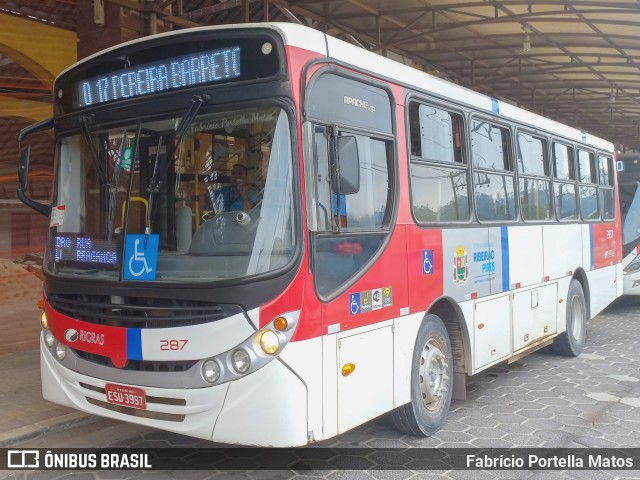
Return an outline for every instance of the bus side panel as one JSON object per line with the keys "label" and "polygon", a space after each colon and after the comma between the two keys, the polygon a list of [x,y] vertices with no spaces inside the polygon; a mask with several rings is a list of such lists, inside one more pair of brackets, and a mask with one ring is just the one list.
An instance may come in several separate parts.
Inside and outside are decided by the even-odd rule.
{"label": "bus side panel", "polygon": [[[323,332],[329,332],[344,331],[392,319],[401,315],[402,309],[408,307],[408,301],[406,267],[406,236],[404,227],[399,226],[394,229],[390,241],[380,256],[356,282],[330,302],[322,304],[324,325]],[[352,307],[356,303],[360,303],[358,308]]]}
{"label": "bus side panel", "polygon": [[337,389],[338,383],[338,334],[323,335],[322,339],[322,363],[323,367],[322,376],[323,387],[322,398],[323,420],[322,439],[330,438],[338,434],[338,415],[337,411],[338,407],[337,403],[338,395]]}
{"label": "bus side panel", "polygon": [[338,342],[339,354],[339,368],[349,364],[356,366],[352,374],[338,374],[338,433],[343,433],[352,428],[391,410],[393,406],[393,374],[394,369],[393,360],[393,336],[392,325],[381,328],[376,328],[362,333],[341,337]]}
{"label": "bus side panel", "polygon": [[591,230],[591,235],[594,245],[593,249],[594,253],[594,262],[595,268],[599,268],[612,265],[620,261],[622,253],[621,249],[620,236],[616,236],[615,225],[611,223],[590,224]]}
{"label": "bus side panel", "polygon": [[[578,224],[563,224],[559,225],[543,225],[544,266],[544,275],[549,276],[551,280],[565,277],[572,275],[568,272],[574,272],[577,267],[582,266],[583,262],[583,252],[581,247],[581,243],[576,244],[576,239],[580,239],[582,235],[582,226]],[[561,296],[563,291],[559,290]]]}
{"label": "bus side panel", "polygon": [[474,329],[473,360],[475,369],[482,369],[506,359],[512,352],[511,340],[512,336],[511,327],[511,319],[510,296],[505,294],[486,300],[475,302]]}
{"label": "bus side panel", "polygon": [[[443,294],[459,302],[466,300],[485,297],[491,295],[491,284],[495,281],[502,286],[502,252],[500,242],[491,246],[488,228],[458,228],[442,230],[442,238],[443,263],[441,268],[443,272]],[[496,262],[500,263],[498,268]]]}
{"label": "bus side panel", "polygon": [[562,333],[566,331],[566,326],[567,320],[566,316],[567,306],[567,300],[568,292],[572,277],[567,276],[562,278],[558,279],[558,297],[557,320],[557,332],[558,334]]}
{"label": "bus side panel", "polygon": [[[443,266],[445,262],[443,258],[442,229],[425,229],[414,227],[407,227],[407,272],[409,296],[410,313],[423,312],[438,298],[443,295]],[[448,258],[447,265],[451,264],[452,260]]]}
{"label": "bus side panel", "polygon": [[594,244],[593,250],[594,254],[594,264],[596,269],[605,270],[606,272],[602,272],[603,290],[600,290],[600,284],[595,284],[599,287],[590,289],[592,297],[599,295],[592,303],[591,308],[591,316],[593,317],[610,303],[611,298],[616,298],[623,293],[619,290],[623,287],[623,281],[618,278],[621,274],[621,263],[622,259],[621,236],[620,228],[618,223],[598,223],[591,225],[592,233],[591,237]]}
{"label": "bus side panel", "polygon": [[619,268],[617,264],[593,270],[587,273],[587,277],[590,287],[590,297],[589,301],[590,307],[590,315],[592,319],[611,303],[611,299],[617,297],[617,272]]}
{"label": "bus side panel", "polygon": [[[307,429],[311,439],[319,440],[323,438],[323,359],[323,337],[318,337],[297,342],[290,342],[279,356],[285,364],[301,378],[307,389]],[[331,368],[335,372],[335,359]]]}
{"label": "bus side panel", "polygon": [[514,226],[504,227],[508,229],[508,257],[509,279],[510,286],[517,286],[524,287],[536,284],[545,280],[544,276],[543,253],[543,228],[540,224],[533,226]]}

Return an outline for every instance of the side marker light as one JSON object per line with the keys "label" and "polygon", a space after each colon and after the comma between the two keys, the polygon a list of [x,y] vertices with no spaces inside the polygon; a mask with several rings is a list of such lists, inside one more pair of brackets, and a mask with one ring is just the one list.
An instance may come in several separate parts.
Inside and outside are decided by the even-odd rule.
{"label": "side marker light", "polygon": [[343,365],[342,370],[342,375],[346,377],[347,376],[351,374],[355,371],[355,364],[351,363],[346,363],[348,364]]}

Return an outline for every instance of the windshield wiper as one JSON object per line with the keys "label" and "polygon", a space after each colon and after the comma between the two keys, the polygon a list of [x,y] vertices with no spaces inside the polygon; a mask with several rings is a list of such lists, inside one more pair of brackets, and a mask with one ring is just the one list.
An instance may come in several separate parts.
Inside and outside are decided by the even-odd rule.
{"label": "windshield wiper", "polygon": [[[126,148],[127,138],[127,130],[125,129],[122,136],[119,157],[114,164],[114,169],[111,182],[109,185],[109,199],[107,221],[108,240],[111,241],[115,225],[115,218],[117,191],[119,184],[119,180],[122,168],[122,164]],[[129,167],[129,179],[126,196],[124,210],[126,215],[122,226],[125,233],[126,231],[130,200],[135,164],[138,155],[139,141],[142,123],[139,120],[133,141],[133,149]]]}
{"label": "windshield wiper", "polygon": [[86,142],[98,173],[102,187],[108,184],[107,179],[107,174],[104,169],[100,161],[99,156],[91,139],[91,135],[89,130],[88,121],[88,115],[81,115],[79,118],[82,134],[85,141]]}
{"label": "windshield wiper", "polygon": [[114,228],[114,224],[116,205],[115,205],[122,161],[126,146],[127,130],[124,129],[118,156],[115,161],[113,168],[112,179],[108,186],[109,196],[109,200],[107,212],[107,223],[108,241],[111,242]]}
{"label": "windshield wiper", "polygon": [[209,99],[209,95],[194,95],[191,101],[191,105],[189,109],[178,125],[173,130],[167,151],[164,157],[164,161],[160,161],[160,143],[156,155],[153,173],[148,186],[147,190],[149,194],[148,203],[148,217],[147,226],[150,227],[151,219],[153,216],[154,198],[159,192],[176,150],[178,146],[181,142],[186,131],[190,126],[202,105]]}

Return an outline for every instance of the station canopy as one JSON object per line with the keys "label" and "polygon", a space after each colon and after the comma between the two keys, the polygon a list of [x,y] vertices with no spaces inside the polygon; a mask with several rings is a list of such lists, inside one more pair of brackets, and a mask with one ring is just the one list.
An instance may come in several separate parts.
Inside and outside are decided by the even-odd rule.
{"label": "station canopy", "polygon": [[[175,29],[193,26],[269,21],[286,21],[304,24],[494,97],[504,100],[612,141],[622,150],[640,149],[640,2],[636,0],[475,0],[158,0],[152,1],[104,0],[105,4],[110,3],[148,15],[152,12]],[[74,30],[76,19],[76,3],[71,0],[0,0],[0,12],[35,18]],[[6,79],[7,64],[0,62],[0,79]]]}

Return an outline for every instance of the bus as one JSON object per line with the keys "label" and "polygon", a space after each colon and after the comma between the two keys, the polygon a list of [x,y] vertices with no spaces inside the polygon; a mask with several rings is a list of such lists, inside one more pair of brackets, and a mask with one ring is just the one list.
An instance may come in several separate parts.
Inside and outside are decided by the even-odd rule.
{"label": "bus", "polygon": [[[45,259],[41,346],[43,398],[78,410],[223,443],[262,446],[298,446],[330,438],[386,413],[400,431],[419,436],[433,435],[445,421],[452,399],[464,399],[466,378],[498,364],[509,363],[548,345],[560,355],[578,356],[586,343],[587,322],[622,293],[621,229],[612,143],[414,69],[301,25],[261,23],[181,30],[124,43],[85,59],[63,72],[54,83],[54,117],[24,129],[19,136],[19,198],[50,218],[50,235]],[[51,129],[55,137],[55,191],[50,205],[35,202],[27,193],[30,133]]]}
{"label": "bus", "polygon": [[623,294],[628,295],[640,295],[640,248],[640,193],[640,153],[625,153],[617,157],[617,169],[622,227],[623,283]]}

